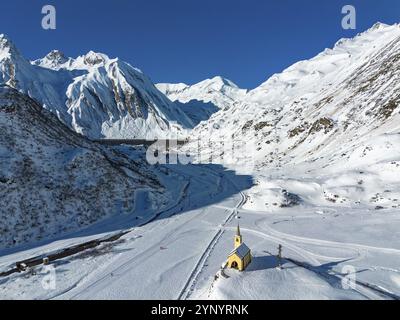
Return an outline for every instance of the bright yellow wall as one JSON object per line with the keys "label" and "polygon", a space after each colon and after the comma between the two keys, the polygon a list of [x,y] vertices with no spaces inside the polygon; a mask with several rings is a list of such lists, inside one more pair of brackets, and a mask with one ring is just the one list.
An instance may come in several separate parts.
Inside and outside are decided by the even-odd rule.
{"label": "bright yellow wall", "polygon": [[243,271],[244,270],[244,266],[243,262],[238,255],[234,254],[228,258],[228,267],[231,268],[233,262],[236,262],[238,265],[238,269],[239,271]]}
{"label": "bright yellow wall", "polygon": [[243,271],[250,263],[252,258],[251,257],[251,253],[249,253],[249,254],[245,256],[243,260],[236,254],[231,255],[228,259],[228,267],[231,268],[233,262],[236,262],[238,266],[238,270],[241,271]]}
{"label": "bright yellow wall", "polygon": [[235,249],[239,247],[242,243],[242,236],[240,236],[236,235],[234,241],[235,239],[234,244]]}

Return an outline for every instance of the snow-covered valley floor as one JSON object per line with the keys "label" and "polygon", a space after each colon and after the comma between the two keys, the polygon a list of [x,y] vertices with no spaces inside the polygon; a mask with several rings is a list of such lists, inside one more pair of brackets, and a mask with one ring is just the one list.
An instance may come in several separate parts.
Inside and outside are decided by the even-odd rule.
{"label": "snow-covered valley floor", "polygon": [[[138,218],[123,216],[100,222],[92,227],[51,242],[43,242],[33,246],[10,249],[0,252],[0,271],[8,270],[17,261],[53,251],[130,228],[133,230],[117,241],[55,262],[55,287],[42,286],[49,272],[39,266],[33,271],[11,275],[0,279],[0,299],[392,299],[400,296],[400,248],[399,243],[400,217],[398,209],[376,210],[361,208],[313,205],[264,211],[251,209],[249,193],[254,184],[252,176],[239,175],[216,165],[168,166],[176,174],[170,174],[170,184],[176,187],[176,198],[171,208],[159,213],[158,218],[151,222],[155,212],[149,212]],[[219,271],[233,247],[233,237],[239,220],[244,242],[251,248],[254,259],[246,271],[241,273],[227,269],[224,276],[219,275]],[[283,246],[283,270],[276,268],[277,260],[275,256],[279,243]],[[356,281],[355,287],[348,286],[345,280],[350,278]]]}

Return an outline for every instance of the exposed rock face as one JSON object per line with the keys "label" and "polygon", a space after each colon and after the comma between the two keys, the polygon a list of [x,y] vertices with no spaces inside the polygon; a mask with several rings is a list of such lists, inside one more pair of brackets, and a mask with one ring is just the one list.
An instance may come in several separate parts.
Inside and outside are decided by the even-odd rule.
{"label": "exposed rock face", "polygon": [[42,59],[36,60],[31,63],[25,59],[6,36],[0,35],[0,83],[7,84],[23,93],[27,94],[59,117],[62,122],[77,132],[91,138],[145,138],[166,137],[171,134],[172,129],[178,132],[184,128],[192,128],[193,124],[183,111],[157,90],[151,81],[141,71],[118,59],[111,59],[106,55],[92,51],[75,59],[66,57],[62,52],[55,50]]}

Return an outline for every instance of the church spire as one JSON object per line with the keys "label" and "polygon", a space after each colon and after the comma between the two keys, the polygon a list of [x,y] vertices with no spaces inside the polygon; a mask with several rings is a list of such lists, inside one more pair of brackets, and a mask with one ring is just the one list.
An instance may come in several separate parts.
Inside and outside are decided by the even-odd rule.
{"label": "church spire", "polygon": [[235,249],[239,247],[242,243],[242,236],[241,236],[239,223],[238,222],[236,233],[234,240]]}
{"label": "church spire", "polygon": [[239,223],[238,221],[237,227],[236,236],[241,236]]}

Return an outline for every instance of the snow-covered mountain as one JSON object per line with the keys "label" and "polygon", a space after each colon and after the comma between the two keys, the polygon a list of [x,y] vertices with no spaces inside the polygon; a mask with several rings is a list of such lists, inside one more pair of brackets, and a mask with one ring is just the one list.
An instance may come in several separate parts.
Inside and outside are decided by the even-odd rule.
{"label": "snow-covered mountain", "polygon": [[58,50],[52,50],[51,52],[47,54],[44,58],[30,62],[34,65],[40,66],[44,68],[55,70],[66,69],[68,70],[81,69],[85,70],[84,64],[79,66],[76,62],[75,64],[75,59],[70,58],[65,56],[64,53]]}
{"label": "snow-covered mountain", "polygon": [[216,75],[214,78],[205,80],[193,85],[188,85],[183,83],[175,84],[162,83],[156,84],[157,88],[173,101],[178,101],[182,103],[186,103],[195,100],[213,104],[220,109],[229,108],[240,100],[240,98],[248,91],[245,89],[240,89],[236,84],[229,80]]}
{"label": "snow-covered mountain", "polygon": [[147,190],[154,205],[159,205],[165,199],[165,195],[156,175],[144,159],[129,159],[116,151],[102,147],[73,132],[59,121],[56,117],[30,98],[7,86],[0,86],[0,248],[33,242],[43,238],[58,236],[68,231],[72,231],[95,222],[100,219],[117,215],[134,213],[136,204],[135,193]]}
{"label": "snow-covered mountain", "polygon": [[171,128],[176,131],[193,126],[191,120],[174,104],[155,88],[151,80],[139,70],[117,58],[112,60],[105,54],[90,52],[75,59],[65,57],[60,51],[52,51],[44,58],[31,62],[25,59],[11,41],[4,35],[0,35],[0,83],[5,83],[28,95],[43,105],[47,109],[53,112],[66,124],[77,132],[91,138],[143,138],[164,137],[170,134]]}
{"label": "snow-covered mountain", "polygon": [[156,84],[156,87],[167,96],[170,100],[175,102],[196,124],[209,119],[211,115],[215,113],[221,109],[226,110],[239,103],[248,90],[244,89],[241,89],[230,80],[218,76],[211,79],[208,79],[193,85],[188,85],[183,83],[175,84],[162,83]]}
{"label": "snow-covered mountain", "polygon": [[[386,205],[395,205],[399,195],[381,196],[382,189],[399,190],[400,173],[399,169],[400,159],[400,72],[400,25],[389,26],[379,23],[353,39],[341,39],[332,49],[328,49],[310,60],[298,62],[280,74],[274,75],[259,87],[247,93],[239,104],[234,105],[228,110],[222,110],[194,129],[192,136],[193,140],[199,139],[203,146],[203,157],[223,156],[225,150],[221,149],[220,142],[237,141],[236,146],[246,146],[245,150],[236,150],[237,154],[247,156],[257,170],[284,170],[286,178],[300,180],[307,177],[315,183],[317,178],[325,175],[326,180],[320,179],[317,194],[321,193],[321,198],[347,198],[375,203],[374,199],[387,199]],[[261,182],[260,189],[256,193],[260,194],[264,205],[268,186],[287,190],[288,184],[283,181],[272,183],[270,176],[268,182]],[[337,189],[341,189],[342,195],[324,196],[330,188]],[[304,188],[295,187],[296,192],[303,192]]]}
{"label": "snow-covered mountain", "polygon": [[[272,77],[259,87],[225,101],[220,86],[210,93],[216,100],[206,100],[204,89],[182,100],[214,105],[218,111],[192,131],[192,140],[181,148],[204,161],[212,161],[213,165],[188,165],[148,166],[144,160],[144,148],[104,147],[73,132],[39,104],[16,90],[0,86],[0,268],[0,299],[350,299],[400,299],[400,263],[399,233],[400,185],[400,26],[376,25],[353,39],[344,39],[312,59],[300,62]],[[30,92],[47,94],[48,102],[61,97],[49,95],[48,83],[73,91],[71,79],[85,88],[97,82],[96,93],[102,92],[109,78],[108,62],[98,69],[108,58],[95,52],[73,60],[56,51],[30,65],[0,51],[3,80],[16,88],[21,80]],[[49,279],[47,267],[35,266],[24,272],[11,273],[17,261],[35,257],[47,257],[91,240],[105,238],[114,240],[61,259],[50,261],[52,267],[56,268],[56,286],[51,290],[42,284]],[[238,221],[244,241],[252,249],[252,263],[242,272],[224,266],[232,249]],[[111,218],[69,235],[64,233],[111,215]],[[185,85],[160,89],[171,96],[185,90]],[[28,242],[29,246],[2,250],[2,246],[10,246]],[[195,110],[190,114],[196,122],[204,115]],[[129,230],[116,241],[115,230]],[[52,239],[32,245],[33,241],[44,237]],[[174,108],[186,104],[176,99]],[[15,72],[15,65],[27,72]],[[81,91],[88,101],[87,88]],[[31,71],[37,78],[27,77]],[[73,116],[68,108],[65,115]],[[278,251],[282,257],[277,262]]]}

